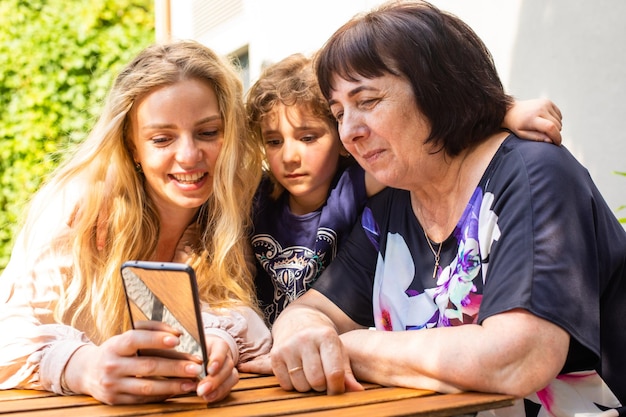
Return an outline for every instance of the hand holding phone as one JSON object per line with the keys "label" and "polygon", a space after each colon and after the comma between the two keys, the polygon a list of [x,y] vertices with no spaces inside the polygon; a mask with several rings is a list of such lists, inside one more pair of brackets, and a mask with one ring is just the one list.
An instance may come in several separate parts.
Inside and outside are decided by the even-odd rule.
{"label": "hand holding phone", "polygon": [[[132,324],[135,329],[139,321],[161,321],[180,332],[180,344],[174,349],[182,355],[192,355],[202,359],[203,367],[203,372],[200,376],[201,380],[206,376],[207,362],[207,355],[197,285],[193,269],[187,264],[175,263],[140,261],[128,261],[121,266],[121,273]],[[139,353],[171,357],[177,356],[168,353],[150,352],[143,351]]]}

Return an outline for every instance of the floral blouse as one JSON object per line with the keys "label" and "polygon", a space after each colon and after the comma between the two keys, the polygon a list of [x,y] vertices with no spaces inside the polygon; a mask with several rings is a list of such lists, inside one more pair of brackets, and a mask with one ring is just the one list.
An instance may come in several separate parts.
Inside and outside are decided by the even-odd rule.
{"label": "floral blouse", "polygon": [[621,352],[626,346],[624,323],[626,310],[626,233],[602,198],[586,171],[566,149],[522,140],[510,135],[501,146],[482,177],[454,231],[442,244],[440,266],[433,277],[434,254],[412,209],[408,191],[387,189],[371,199],[345,247],[314,286],[358,323],[383,331],[426,330],[434,327],[479,324],[488,317],[517,308],[524,309],[565,329],[571,336],[570,350],[562,373],[550,384],[511,409],[496,411],[498,415],[542,415],[570,416],[576,413],[596,413],[619,408],[626,400],[626,363]]}

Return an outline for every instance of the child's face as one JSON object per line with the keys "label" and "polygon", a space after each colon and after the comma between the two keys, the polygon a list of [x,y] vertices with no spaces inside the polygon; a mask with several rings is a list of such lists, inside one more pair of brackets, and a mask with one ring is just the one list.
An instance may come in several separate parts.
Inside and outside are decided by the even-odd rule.
{"label": "child's face", "polygon": [[319,208],[326,200],[329,188],[338,166],[338,162],[342,148],[335,128],[322,119],[313,115],[306,107],[301,105],[287,106],[279,104],[264,119],[261,124],[262,133],[266,155],[270,170],[277,181],[285,188],[290,195],[290,209],[296,214],[306,214]]}

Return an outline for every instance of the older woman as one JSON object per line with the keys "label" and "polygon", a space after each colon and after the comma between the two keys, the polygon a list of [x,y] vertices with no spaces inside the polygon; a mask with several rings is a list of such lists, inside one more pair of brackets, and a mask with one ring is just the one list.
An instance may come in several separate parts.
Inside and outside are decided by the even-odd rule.
{"label": "older woman", "polygon": [[[620,353],[626,346],[626,302],[626,235],[582,166],[563,148],[518,139],[500,128],[510,97],[505,94],[489,52],[468,25],[426,3],[393,3],[350,21],[335,33],[320,52],[317,63],[318,80],[338,122],[342,144],[379,182],[392,187],[372,198],[345,248],[319,279],[313,289],[288,308],[273,326],[272,366],[284,389],[317,389],[335,393],[360,388],[352,373],[359,379],[380,383],[445,391],[472,390],[507,393],[528,398],[527,409],[536,413],[543,406],[556,416],[619,407],[626,401],[626,364]],[[524,414],[523,401],[514,412]]]}

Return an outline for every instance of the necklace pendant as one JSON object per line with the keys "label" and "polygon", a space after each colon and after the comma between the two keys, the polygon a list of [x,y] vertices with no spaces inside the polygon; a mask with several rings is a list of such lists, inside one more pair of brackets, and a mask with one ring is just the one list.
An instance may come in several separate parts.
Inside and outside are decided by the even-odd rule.
{"label": "necklace pendant", "polygon": [[429,248],[434,256],[435,262],[432,279],[434,280],[436,279],[439,266],[440,256],[443,244],[443,242],[440,243],[437,251],[435,251],[425,230],[424,231],[424,235]]}
{"label": "necklace pendant", "polygon": [[436,279],[439,266],[439,256],[436,256],[435,259],[435,263],[433,271],[433,280],[435,280]]}

